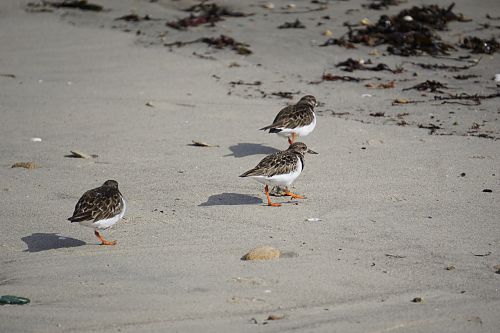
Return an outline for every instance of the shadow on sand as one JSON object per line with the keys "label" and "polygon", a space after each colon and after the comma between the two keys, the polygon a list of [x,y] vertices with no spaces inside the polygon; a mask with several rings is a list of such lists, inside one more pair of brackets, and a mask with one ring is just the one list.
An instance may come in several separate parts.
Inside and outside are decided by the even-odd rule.
{"label": "shadow on sand", "polygon": [[80,240],[72,238],[60,236],[55,233],[33,233],[32,235],[23,237],[20,239],[27,244],[28,248],[23,252],[39,252],[53,249],[75,247],[81,246],[87,244]]}
{"label": "shadow on sand", "polygon": [[221,193],[223,194],[218,194],[210,196],[206,202],[200,204],[199,206],[206,206],[227,205],[245,205],[260,204],[262,203],[262,199],[258,197],[254,196],[236,193]]}
{"label": "shadow on sand", "polygon": [[250,143],[240,143],[230,146],[229,148],[233,154],[224,155],[224,157],[230,156],[234,156],[236,158],[246,157],[246,156],[262,154],[265,155],[271,154],[279,151],[278,149],[260,144]]}

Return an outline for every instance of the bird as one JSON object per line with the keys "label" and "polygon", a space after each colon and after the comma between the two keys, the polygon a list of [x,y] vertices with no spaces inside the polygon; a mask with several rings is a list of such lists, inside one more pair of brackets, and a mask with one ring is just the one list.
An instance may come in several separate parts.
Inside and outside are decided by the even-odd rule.
{"label": "bird", "polygon": [[269,130],[269,133],[276,133],[281,136],[288,138],[289,145],[295,142],[297,136],[306,136],[312,132],[316,125],[316,116],[313,109],[318,105],[315,97],[311,95],[306,95],[299,100],[295,105],[290,105],[282,109],[275,118],[272,124],[259,129],[262,130]]}
{"label": "bird", "polygon": [[124,216],[126,209],[126,203],[118,188],[118,182],[114,180],[107,180],[99,187],[86,191],[76,204],[73,215],[67,219],[71,222],[77,222],[81,225],[88,227],[93,228],[95,236],[99,239],[102,245],[114,245],[117,243],[115,240],[111,241],[105,240],[100,234],[98,230],[104,230],[109,228],[115,224]]}
{"label": "bird", "polygon": [[300,174],[304,167],[304,155],[307,153],[314,154],[318,154],[317,152],[310,150],[303,142],[296,142],[291,144],[287,150],[277,152],[267,156],[259,162],[257,166],[239,176],[240,177],[250,177],[265,185],[265,193],[267,198],[268,206],[278,207],[282,205],[278,203],[272,203],[269,194],[269,185],[274,186],[285,186],[285,196],[289,196],[298,199],[304,199],[303,196],[290,192],[288,188]]}

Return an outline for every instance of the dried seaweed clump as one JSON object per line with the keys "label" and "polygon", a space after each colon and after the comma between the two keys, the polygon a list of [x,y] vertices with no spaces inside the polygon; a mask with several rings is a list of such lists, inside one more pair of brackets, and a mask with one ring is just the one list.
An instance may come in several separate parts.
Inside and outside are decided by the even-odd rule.
{"label": "dried seaweed clump", "polygon": [[425,54],[436,55],[442,54],[447,55],[449,50],[454,50],[453,46],[442,41],[440,37],[434,30],[443,30],[447,29],[447,23],[453,21],[465,21],[463,14],[455,14],[452,10],[455,4],[451,4],[448,8],[444,8],[434,5],[415,7],[401,11],[398,15],[390,17],[386,15],[381,15],[377,23],[360,28],[350,28],[348,35],[348,41],[355,43],[362,43],[369,46],[376,46],[382,44],[391,44],[387,49],[389,53],[402,56],[408,56]]}
{"label": "dried seaweed clump", "polygon": [[492,54],[496,52],[500,49],[500,44],[494,37],[489,40],[483,39],[476,37],[469,36],[464,38],[460,44],[460,48],[470,49],[472,53],[477,53]]}
{"label": "dried seaweed clump", "polygon": [[226,7],[220,6],[214,3],[203,2],[184,10],[191,13],[188,17],[174,21],[165,23],[166,25],[172,28],[180,30],[184,30],[190,27],[195,27],[204,24],[215,24],[215,22],[222,21],[224,17],[241,17],[248,16],[248,14],[243,13],[230,10]]}

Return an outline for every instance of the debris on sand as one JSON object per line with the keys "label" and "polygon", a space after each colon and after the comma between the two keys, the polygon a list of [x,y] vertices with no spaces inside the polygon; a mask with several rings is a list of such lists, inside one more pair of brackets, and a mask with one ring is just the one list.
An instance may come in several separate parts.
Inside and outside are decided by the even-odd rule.
{"label": "debris on sand", "polygon": [[221,147],[218,145],[211,144],[201,141],[192,140],[192,144],[190,144],[191,146],[204,147]]}
{"label": "debris on sand", "polygon": [[378,83],[380,84],[369,83],[365,84],[365,87],[369,88],[382,89],[390,89],[395,88],[395,81],[393,80],[386,83]]}
{"label": "debris on sand", "polygon": [[66,155],[65,156],[65,157],[74,158],[80,158],[87,159],[96,158],[99,156],[95,154],[90,155],[76,150],[73,150],[69,152],[72,154]]}
{"label": "debris on sand", "polygon": [[129,14],[127,15],[126,15],[116,18],[115,21],[119,21],[120,20],[130,22],[150,21],[153,20],[160,20],[151,18],[149,15],[142,16],[142,17],[136,14]]}
{"label": "debris on sand", "polygon": [[425,101],[421,101],[409,100],[401,98],[396,98],[392,103],[393,107],[394,105],[398,105],[413,104],[418,103],[422,103]]}
{"label": "debris on sand", "polygon": [[376,10],[380,10],[387,9],[391,6],[397,6],[406,1],[398,0],[369,0],[372,2],[365,4],[362,5],[363,9],[364,8]]}
{"label": "debris on sand", "polygon": [[278,259],[280,256],[280,251],[272,247],[268,246],[264,246],[262,247],[256,248],[252,250],[246,254],[242,257],[242,260],[269,260]]}
{"label": "debris on sand", "polygon": [[33,162],[17,162],[12,165],[11,168],[22,168],[29,169],[29,170],[38,168],[38,165]]}
{"label": "debris on sand", "polygon": [[475,37],[467,36],[469,37],[464,37],[459,45],[462,48],[466,49],[470,49],[472,53],[477,53],[492,54],[496,52],[500,49],[500,43],[496,41],[494,37],[488,40]]}
{"label": "debris on sand", "polygon": [[297,20],[293,22],[286,22],[278,27],[278,29],[305,29],[306,27],[299,19],[295,19]]}
{"label": "debris on sand", "polygon": [[189,16],[179,20],[175,21],[167,22],[166,25],[172,28],[179,30],[185,30],[189,27],[195,27],[204,24],[209,24],[213,25],[217,22],[224,20],[223,17],[243,17],[252,15],[254,14],[247,14],[239,12],[233,11],[223,6],[220,6],[214,3],[204,2],[204,1],[185,10],[187,12],[192,12]]}
{"label": "debris on sand", "polygon": [[403,72],[403,68],[392,69],[387,65],[383,63],[380,63],[375,66],[365,66],[371,64],[372,64],[371,60],[364,62],[350,58],[345,61],[340,62],[335,65],[336,67],[340,67],[343,71],[352,72],[356,70],[382,71],[388,71],[394,74]]}
{"label": "debris on sand", "polygon": [[357,47],[351,42],[350,42],[343,37],[339,37],[341,38],[330,38],[322,44],[318,46],[322,47],[334,45],[344,47],[348,49],[356,49]]}
{"label": "debris on sand", "polygon": [[267,319],[268,320],[272,321],[276,320],[280,320],[284,318],[286,316],[282,315],[277,315],[271,314],[273,315],[269,315]]}
{"label": "debris on sand", "polygon": [[479,75],[471,74],[466,74],[464,75],[459,75],[453,76],[454,79],[461,80],[467,80],[472,78],[476,78],[480,77]]}
{"label": "debris on sand", "polygon": [[344,76],[336,75],[329,73],[324,73],[321,80],[319,81],[312,81],[308,83],[313,84],[317,84],[321,83],[325,81],[336,81],[355,82],[359,82],[369,80],[374,78],[362,78],[350,76]]}
{"label": "debris on sand", "polygon": [[416,297],[412,299],[411,302],[416,303],[421,303],[423,302],[423,298],[421,297]]}
{"label": "debris on sand", "polygon": [[[434,96],[434,99],[443,101],[442,104],[457,104],[469,106],[474,106],[481,105],[481,100],[488,99],[496,98],[500,97],[500,92],[487,95],[473,94],[473,95],[467,93],[463,93],[452,95],[454,94],[449,94],[446,96],[440,96],[438,95]],[[471,103],[463,102],[458,102],[462,100],[471,101]]]}
{"label": "debris on sand", "polygon": [[269,95],[276,96],[282,98],[289,99],[293,99],[293,95],[297,95],[301,93],[301,91],[294,92],[286,91],[280,91],[276,92],[271,92],[271,94]]}
{"label": "debris on sand", "polygon": [[438,89],[448,89],[448,87],[444,84],[438,81],[432,80],[426,80],[428,81],[423,82],[411,87],[402,89],[404,91],[410,90],[427,91],[441,93],[445,93],[442,91]]}
{"label": "debris on sand", "polygon": [[74,0],[52,1],[44,1],[46,0],[38,2],[32,2],[27,4],[28,8],[41,8],[45,7],[62,8],[77,9],[85,11],[94,11],[98,12],[103,10],[103,7],[101,5],[90,3],[86,0]]}
{"label": "debris on sand", "polygon": [[368,46],[377,46],[383,44],[389,44],[387,51],[391,54],[403,56],[421,55],[423,54],[438,55],[442,54],[447,55],[449,50],[455,50],[453,46],[442,41],[436,30],[446,30],[448,22],[455,21],[467,21],[462,14],[455,14],[452,10],[455,4],[451,4],[448,8],[443,8],[436,5],[426,5],[419,7],[415,6],[409,9],[405,9],[395,16],[382,15],[376,23],[362,26],[346,24],[349,29],[347,36],[347,40],[352,43],[361,43]]}
{"label": "debris on sand", "polygon": [[255,86],[259,86],[263,83],[261,81],[247,82],[246,82],[242,80],[237,80],[239,81],[233,81],[229,82],[233,87],[237,85],[242,85]]}
{"label": "debris on sand", "polygon": [[205,37],[199,38],[195,40],[185,42],[179,41],[164,44],[164,46],[169,47],[175,46],[180,47],[191,44],[198,43],[204,43],[209,45],[218,49],[230,48],[237,53],[241,55],[249,55],[253,53],[248,47],[250,45],[243,43],[237,41],[231,37],[223,35],[218,36],[220,37]]}
{"label": "debris on sand", "polygon": [[421,68],[431,70],[445,70],[451,72],[456,72],[469,69],[475,66],[479,63],[480,59],[471,64],[462,66],[457,66],[442,64],[432,64],[424,63],[408,62],[410,63]]}
{"label": "debris on sand", "polygon": [[10,295],[2,295],[4,296],[0,296],[0,305],[6,305],[4,304],[15,305],[24,305],[30,303],[30,299],[23,297],[16,296]]}

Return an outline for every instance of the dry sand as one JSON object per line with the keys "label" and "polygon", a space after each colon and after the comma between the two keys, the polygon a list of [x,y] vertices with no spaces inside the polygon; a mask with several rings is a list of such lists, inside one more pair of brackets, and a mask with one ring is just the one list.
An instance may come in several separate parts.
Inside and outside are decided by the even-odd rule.
{"label": "dry sand", "polygon": [[[0,75],[0,295],[11,294],[31,298],[30,305],[0,307],[0,332],[383,332],[497,332],[500,325],[500,277],[493,266],[500,264],[499,194],[500,190],[500,141],[463,135],[475,122],[482,125],[479,133],[500,137],[498,98],[477,106],[435,105],[417,92],[400,90],[427,79],[440,79],[459,91],[494,93],[492,75],[500,70],[499,56],[486,56],[470,72],[481,75],[479,82],[453,80],[450,73],[426,71],[410,66],[397,79],[417,77],[416,81],[398,81],[396,89],[374,90],[355,83],[328,82],[310,86],[325,71],[344,74],[333,65],[348,58],[368,58],[369,48],[312,47],[311,40],[324,41],[321,31],[331,29],[337,36],[346,31],[341,22],[368,17],[374,22],[382,12],[362,9],[359,1],[332,1],[327,11],[299,15],[275,14],[242,1],[234,7],[257,15],[180,32],[164,27],[164,21],[183,17],[187,2],[96,1],[111,10],[98,14],[67,10],[44,13],[24,12],[26,1],[3,0],[0,4],[0,74],[15,74],[15,78]],[[293,187],[306,200],[275,199],[282,208],[266,207],[261,185],[236,176],[255,165],[266,154],[286,147],[285,140],[256,130],[268,124],[288,99],[262,98],[257,88],[267,92],[286,91],[315,94],[321,102],[317,129],[303,141],[321,155],[307,155],[305,170]],[[119,241],[115,247],[98,246],[91,230],[66,222],[82,192],[109,179],[117,179],[130,207],[124,219],[106,237]],[[167,31],[165,43],[224,33],[250,44],[254,54],[247,57],[228,51],[213,51],[201,43],[170,50],[161,46],[160,31]],[[445,35],[455,42],[462,33],[472,34],[487,13],[500,13],[498,1],[475,2],[458,0],[456,10],[475,20],[468,23],[452,23]],[[252,248],[269,244],[288,255],[275,261],[249,262],[239,259]],[[164,19],[160,22],[125,23],[112,20],[135,9],[138,14]],[[464,64],[450,60],[386,56],[373,60],[395,66],[405,60]],[[394,126],[392,119],[369,117],[369,113],[382,111],[394,119],[397,113],[408,112],[408,126]],[[276,26],[299,17],[308,26],[303,30],[277,30]],[[391,101],[396,97],[427,100],[420,104],[392,108]],[[95,159],[66,158],[71,149],[100,156]],[[416,125],[434,123],[440,119],[442,137]],[[41,167],[31,170],[10,167],[13,163],[33,161]],[[193,138],[221,146],[206,148],[189,146]],[[259,87],[230,86],[229,81],[263,82]],[[317,28],[317,15],[330,15],[332,19]],[[316,6],[307,1],[296,1],[297,10]],[[395,75],[375,73],[384,83]],[[351,113],[333,118],[328,110]],[[388,9],[392,14],[410,5],[405,4]],[[281,320],[267,321],[269,315],[285,316]],[[374,73],[356,72],[352,75],[369,77]],[[203,60],[192,52],[217,58]],[[288,2],[276,1],[276,12]],[[484,37],[499,30],[478,31]],[[349,7],[362,10],[345,16]],[[424,298],[422,303],[410,302],[416,297]],[[241,67],[228,67],[234,61]]]}

